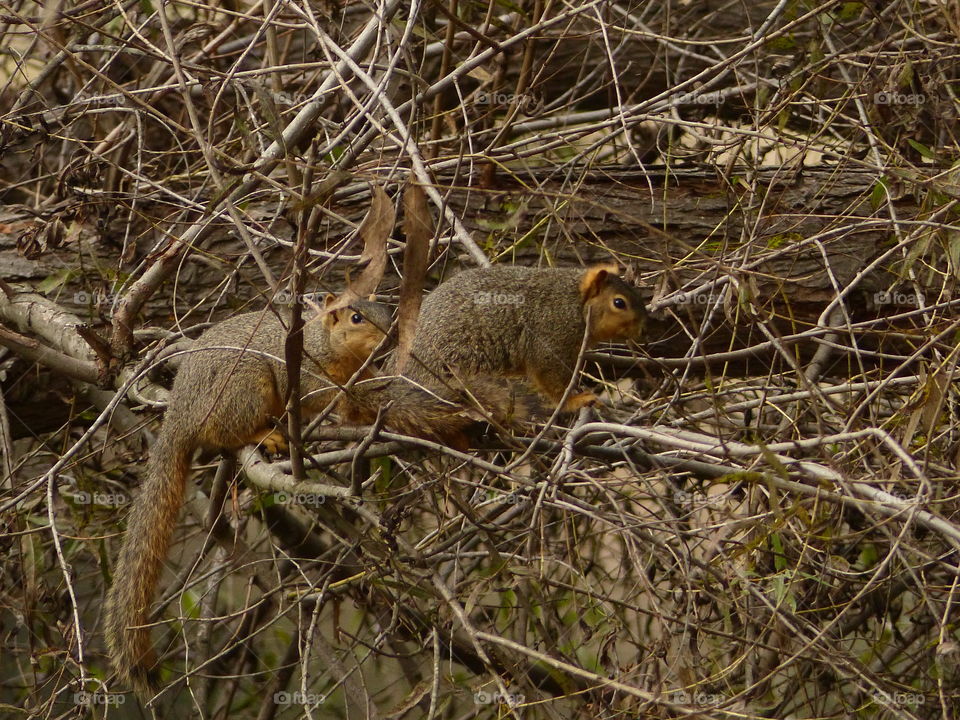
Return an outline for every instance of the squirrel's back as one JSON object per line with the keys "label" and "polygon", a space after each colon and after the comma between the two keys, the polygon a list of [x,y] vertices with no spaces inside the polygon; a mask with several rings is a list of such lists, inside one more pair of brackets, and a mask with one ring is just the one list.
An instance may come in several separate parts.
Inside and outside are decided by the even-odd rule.
{"label": "squirrel's back", "polygon": [[592,392],[568,393],[581,349],[605,340],[637,339],[646,316],[640,293],[617,276],[615,266],[606,265],[586,268],[544,269],[504,266],[470,270],[456,274],[427,296],[423,302],[409,356],[396,376],[397,361],[386,369],[395,379],[360,388],[351,395],[352,407],[346,418],[351,422],[373,422],[382,408],[386,408],[386,424],[407,433],[464,444],[462,431],[471,421],[471,416],[457,411],[470,406],[492,420],[508,424],[515,418],[525,418],[531,403],[525,398],[517,398],[504,376],[526,376],[537,389],[568,412],[597,401]]}
{"label": "squirrel's back", "polygon": [[[251,442],[250,430],[264,428],[268,418],[283,415],[288,382],[287,369],[284,363],[286,337],[290,323],[287,315],[264,310],[236,315],[212,326],[201,335],[180,368],[174,383],[166,421],[194,438],[197,445],[208,448],[236,448]],[[301,391],[307,411],[322,409],[335,394],[335,384],[345,383],[379,342],[390,326],[390,310],[379,303],[359,299],[341,310],[325,314],[309,314],[304,317]]]}
{"label": "squirrel's back", "polygon": [[[636,338],[642,326],[645,311],[637,290],[606,270],[599,268],[567,268],[545,269],[510,266],[465,270],[447,280],[424,300],[411,353],[408,374],[421,377],[451,368],[472,372],[524,375],[533,367],[559,366],[571,372],[587,330],[587,308],[593,315],[588,347],[602,340]],[[602,301],[591,307],[595,297]]]}
{"label": "squirrel's back", "polygon": [[[154,688],[153,666],[155,662],[147,623],[151,604],[183,500],[191,458],[196,448],[231,449],[255,442],[277,449],[285,438],[272,427],[271,420],[284,414],[288,382],[284,358],[289,319],[268,310],[238,315],[212,326],[199,338],[179,369],[158,438],[150,453],[143,484],[128,517],[128,526],[114,571],[114,579],[107,601],[106,637],[112,661],[120,676],[133,684],[142,696]],[[308,414],[325,406],[334,393],[332,389],[358,371],[390,326],[390,311],[383,305],[359,300],[333,309],[329,300],[326,312],[305,316],[300,382],[304,409]],[[332,391],[314,394],[317,389]]]}

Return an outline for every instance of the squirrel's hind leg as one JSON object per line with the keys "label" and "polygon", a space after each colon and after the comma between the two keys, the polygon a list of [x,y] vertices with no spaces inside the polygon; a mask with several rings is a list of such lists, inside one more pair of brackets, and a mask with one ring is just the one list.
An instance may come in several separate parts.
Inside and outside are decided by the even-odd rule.
{"label": "squirrel's hind leg", "polygon": [[285,449],[286,442],[282,434],[271,425],[271,419],[282,416],[285,408],[281,394],[269,367],[246,365],[241,372],[220,387],[213,404],[202,416],[200,437],[202,445],[209,449],[237,449],[249,444],[262,443],[270,453]]}
{"label": "squirrel's hind leg", "polygon": [[[562,399],[567,386],[570,380],[570,375],[561,368],[552,367],[543,369],[529,369],[529,378],[535,387],[555,404],[559,404]],[[583,391],[570,396],[563,404],[560,411],[566,413],[575,412],[586,406],[596,405],[599,401],[595,394],[588,391]]]}
{"label": "squirrel's hind leg", "polygon": [[567,399],[563,406],[562,411],[568,413],[576,412],[585,407],[598,405],[600,402],[598,398],[593,392],[586,391],[574,395]]}

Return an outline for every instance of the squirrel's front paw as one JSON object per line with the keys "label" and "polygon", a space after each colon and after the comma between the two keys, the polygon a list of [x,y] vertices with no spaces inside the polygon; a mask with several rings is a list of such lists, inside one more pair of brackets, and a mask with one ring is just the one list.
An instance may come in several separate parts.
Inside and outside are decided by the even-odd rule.
{"label": "squirrel's front paw", "polygon": [[285,437],[277,429],[268,429],[263,431],[253,439],[254,443],[259,445],[266,453],[271,454],[285,453],[289,447]]}

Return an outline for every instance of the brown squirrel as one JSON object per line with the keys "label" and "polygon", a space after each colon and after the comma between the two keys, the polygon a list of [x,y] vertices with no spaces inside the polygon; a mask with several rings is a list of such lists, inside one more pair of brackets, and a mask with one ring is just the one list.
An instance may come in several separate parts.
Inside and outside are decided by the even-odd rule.
{"label": "brown squirrel", "polygon": [[[646,310],[637,290],[618,277],[616,265],[602,265],[585,268],[541,269],[509,266],[475,269],[461,272],[440,285],[423,302],[408,361],[400,373],[359,383],[348,393],[346,421],[370,424],[384,407],[386,426],[412,435],[436,439],[464,450],[467,443],[462,431],[477,419],[463,412],[464,405],[475,406],[496,422],[507,422],[526,413],[526,403],[521,399],[518,407],[503,376],[524,376],[557,406],[571,381],[581,347],[589,348],[602,341],[638,339],[646,321]],[[576,392],[565,401],[560,411],[571,412],[598,401],[592,392]]]}
{"label": "brown squirrel", "polygon": [[[148,626],[149,609],[181,507],[192,456],[197,448],[227,450],[259,443],[272,452],[285,447],[284,436],[270,426],[270,419],[284,414],[288,383],[284,362],[287,328],[279,316],[268,312],[251,312],[232,317],[213,326],[201,335],[181,366],[175,380],[165,418],[147,464],[144,483],[128,517],[127,530],[114,571],[106,608],[106,640],[116,672],[143,696],[155,688],[150,668],[155,664]],[[386,306],[367,300],[352,301],[348,306],[330,309],[336,299],[327,295],[324,313],[305,318],[301,375],[302,407],[305,415],[321,412],[333,397],[332,389],[349,381],[381,341],[391,322],[391,312]]]}
{"label": "brown squirrel", "polygon": [[[620,279],[611,265],[581,269],[542,269],[503,267],[469,270],[456,275],[427,296],[421,310],[409,357],[399,373],[393,360],[393,376],[364,379],[349,390],[340,411],[345,422],[372,423],[382,410],[388,428],[466,448],[465,428],[481,418],[505,423],[527,414],[525,399],[515,400],[504,376],[525,376],[555,404],[560,402],[572,378],[580,349],[603,341],[638,338],[646,314],[637,290]],[[221,322],[204,333],[177,375],[165,421],[146,468],[146,481],[132,509],[107,604],[107,641],[115,668],[143,694],[152,689],[150,670],[154,662],[147,623],[148,610],[179,512],[191,458],[196,448],[233,449],[256,441],[276,450],[284,445],[282,436],[269,426],[269,417],[283,414],[287,383],[283,359],[286,330],[279,318],[265,313],[249,313]],[[345,308],[329,310],[321,322],[308,322],[304,330],[303,410],[317,412],[329,402],[330,380],[342,386],[361,366],[391,323],[387,307],[360,300]],[[567,399],[561,409],[570,412],[597,401],[592,392],[578,392]]]}

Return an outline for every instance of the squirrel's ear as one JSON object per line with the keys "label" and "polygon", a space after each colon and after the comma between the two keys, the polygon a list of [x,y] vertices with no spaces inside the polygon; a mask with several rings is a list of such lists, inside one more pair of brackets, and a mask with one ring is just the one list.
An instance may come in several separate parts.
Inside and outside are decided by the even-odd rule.
{"label": "squirrel's ear", "polygon": [[600,294],[600,293],[605,286],[608,278],[611,274],[616,275],[619,273],[619,267],[611,264],[605,264],[591,267],[586,270],[581,278],[579,288],[582,300],[586,301]]}
{"label": "squirrel's ear", "polygon": [[337,299],[335,295],[331,293],[327,293],[324,298],[323,306],[325,309],[334,303]]}
{"label": "squirrel's ear", "polygon": [[376,302],[376,293],[372,293],[367,297],[368,301],[372,302]]}
{"label": "squirrel's ear", "polygon": [[[336,325],[339,320],[339,316],[341,309],[334,310],[322,313],[321,320],[324,326],[327,330],[331,330]],[[330,303],[325,302],[325,307]],[[328,294],[328,298],[333,297]]]}

